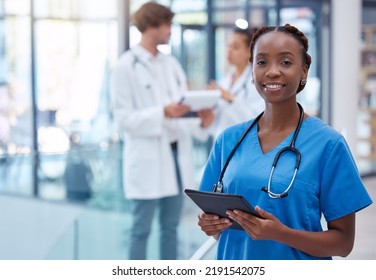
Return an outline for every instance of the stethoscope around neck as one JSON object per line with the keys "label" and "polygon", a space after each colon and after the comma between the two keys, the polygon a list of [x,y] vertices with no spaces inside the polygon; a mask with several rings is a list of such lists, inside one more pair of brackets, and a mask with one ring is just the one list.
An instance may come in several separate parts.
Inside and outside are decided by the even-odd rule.
{"label": "stethoscope around neck", "polygon": [[[272,198],[284,198],[288,196],[288,192],[292,186],[295,180],[296,175],[300,165],[301,158],[301,154],[298,149],[295,148],[295,143],[303,121],[304,117],[304,111],[301,105],[297,102],[300,112],[300,117],[292,139],[289,145],[279,150],[275,156],[272,166],[268,181],[268,187],[262,186],[260,190],[266,193]],[[292,178],[287,188],[281,193],[275,193],[271,191],[271,184],[274,171],[280,158],[282,154],[288,152],[292,152],[296,157],[294,173]],[[245,137],[252,128],[257,124],[259,120],[262,116],[264,112],[258,115],[241,136],[230,153],[220,174],[218,181],[213,188],[213,192],[223,193],[223,182],[222,180],[228,165],[231,159],[239,146]]]}

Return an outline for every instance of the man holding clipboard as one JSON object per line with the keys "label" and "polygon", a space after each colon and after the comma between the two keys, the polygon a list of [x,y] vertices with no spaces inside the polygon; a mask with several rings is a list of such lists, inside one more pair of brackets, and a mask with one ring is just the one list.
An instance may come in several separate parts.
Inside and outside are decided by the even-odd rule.
{"label": "man holding clipboard", "polygon": [[160,246],[160,259],[177,259],[177,229],[180,219],[183,194],[182,189],[194,183],[194,164],[192,156],[193,137],[200,140],[205,140],[208,134],[207,127],[212,123],[214,116],[210,109],[204,109],[197,112],[198,119],[182,119],[184,115],[191,111],[190,106],[178,103],[182,96],[187,90],[187,82],[185,74],[180,64],[173,56],[162,53],[156,47],[161,44],[167,44],[171,34],[171,25],[174,14],[170,9],[155,2],[148,2],[141,6],[132,16],[132,22],[142,34],[140,43],[124,53],[113,70],[111,78],[111,99],[113,107],[114,118],[118,125],[124,140],[123,163],[124,177],[123,184],[125,197],[130,200],[130,207],[133,220],[129,243],[129,259],[146,259],[147,242],[151,229],[152,221],[158,207],[158,221],[161,229]]}

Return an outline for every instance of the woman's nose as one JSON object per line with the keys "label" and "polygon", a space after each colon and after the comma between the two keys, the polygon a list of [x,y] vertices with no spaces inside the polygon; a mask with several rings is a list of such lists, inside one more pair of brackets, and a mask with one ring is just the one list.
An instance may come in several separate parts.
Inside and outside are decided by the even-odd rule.
{"label": "woman's nose", "polygon": [[267,70],[266,75],[270,77],[276,77],[280,75],[281,73],[279,68],[278,65],[270,65],[268,69]]}

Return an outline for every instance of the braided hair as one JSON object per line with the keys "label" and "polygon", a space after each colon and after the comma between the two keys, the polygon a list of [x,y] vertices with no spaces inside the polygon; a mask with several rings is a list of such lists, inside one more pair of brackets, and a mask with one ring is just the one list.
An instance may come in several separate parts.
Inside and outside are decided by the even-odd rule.
{"label": "braided hair", "polygon": [[[302,47],[302,51],[303,63],[307,65],[309,70],[311,62],[311,57],[308,53],[308,40],[306,36],[299,30],[295,27],[289,24],[285,24],[287,25],[274,27],[268,26],[263,26],[258,29],[253,36],[250,45],[250,57],[249,62],[253,63],[254,48],[256,42],[261,36],[265,34],[273,31],[278,32],[283,32],[291,35],[300,43]],[[306,83],[300,83],[297,92],[298,93],[304,89]]]}

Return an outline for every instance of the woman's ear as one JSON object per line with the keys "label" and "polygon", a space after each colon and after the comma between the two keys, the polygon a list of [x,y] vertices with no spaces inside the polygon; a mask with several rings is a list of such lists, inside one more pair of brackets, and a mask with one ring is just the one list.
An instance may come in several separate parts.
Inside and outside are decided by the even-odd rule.
{"label": "woman's ear", "polygon": [[302,80],[307,80],[308,72],[309,67],[308,66],[306,63],[303,68],[303,73],[301,79]]}

